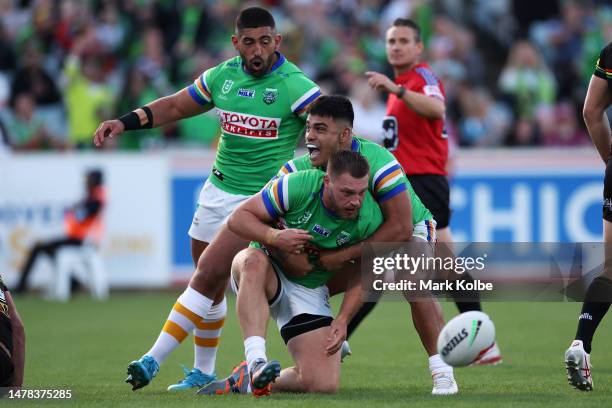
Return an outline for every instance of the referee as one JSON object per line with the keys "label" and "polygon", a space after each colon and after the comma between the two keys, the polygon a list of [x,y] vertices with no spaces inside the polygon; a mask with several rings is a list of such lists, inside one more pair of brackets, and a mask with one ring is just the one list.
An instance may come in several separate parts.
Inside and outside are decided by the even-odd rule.
{"label": "referee", "polygon": [[[395,81],[378,72],[367,72],[369,84],[372,88],[389,94],[387,101],[387,116],[383,119],[384,142],[385,147],[392,151],[403,168],[414,190],[424,204],[432,213],[436,223],[438,241],[447,244],[436,246],[436,255],[442,257],[451,256],[452,235],[449,226],[451,212],[449,202],[450,196],[447,176],[448,140],[445,130],[445,93],[443,85],[427,64],[419,61],[424,47],[421,37],[420,27],[410,19],[398,18],[386,32],[386,48],[387,58],[394,71]],[[461,313],[475,310],[480,311],[481,307],[478,293],[454,291],[452,295]],[[489,351],[478,360],[477,364],[493,364],[501,362],[501,355],[496,343]],[[471,279],[466,273],[463,278]]]}

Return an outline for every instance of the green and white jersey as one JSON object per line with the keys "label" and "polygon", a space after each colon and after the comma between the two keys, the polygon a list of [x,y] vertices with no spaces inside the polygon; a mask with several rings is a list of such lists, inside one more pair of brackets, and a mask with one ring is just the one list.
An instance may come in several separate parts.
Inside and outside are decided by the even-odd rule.
{"label": "green and white jersey", "polygon": [[298,141],[302,134],[305,123],[306,107],[320,95],[320,89],[293,64],[286,60],[282,54],[278,53],[278,61],[264,77],[255,77],[245,71],[240,57],[235,57],[209,69],[199,76],[189,88],[189,93],[195,101],[202,105],[216,108],[221,124],[221,137],[215,162],[212,173],[211,182],[220,189],[233,194],[252,195],[259,191],[273,176],[282,164],[293,157]]}
{"label": "green and white jersey", "polygon": [[[382,212],[371,194],[366,192],[359,215],[356,219],[348,220],[340,218],[324,206],[322,196],[324,187],[323,183],[324,171],[313,169],[282,176],[272,181],[263,189],[261,194],[265,207],[272,218],[279,221],[287,228],[297,228],[307,230],[314,237],[309,243],[319,249],[333,249],[354,244],[367,238],[376,231],[383,221]],[[287,276],[288,279],[308,288],[315,288],[325,284],[334,274],[318,266],[306,276],[298,277]]]}
{"label": "green and white jersey", "polygon": [[[410,183],[406,177],[401,166],[394,157],[388,150],[377,144],[365,139],[357,137],[353,137],[351,147],[352,150],[361,153],[366,159],[370,166],[370,192],[376,199],[379,204],[407,190],[410,197],[412,210],[412,221],[414,225],[424,220],[432,220],[433,217],[429,210],[425,207],[414,191]],[[279,177],[283,175],[313,168],[308,154],[307,154],[286,162],[277,173]]]}

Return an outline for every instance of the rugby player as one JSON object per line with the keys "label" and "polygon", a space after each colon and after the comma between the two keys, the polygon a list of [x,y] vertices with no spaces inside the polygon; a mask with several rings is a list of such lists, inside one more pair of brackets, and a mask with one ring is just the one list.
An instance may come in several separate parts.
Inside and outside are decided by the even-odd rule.
{"label": "rugby player", "polygon": [[[386,46],[387,58],[394,71],[395,79],[392,80],[383,74],[371,71],[366,73],[370,86],[374,89],[389,93],[387,101],[387,116],[383,119],[384,144],[395,156],[403,168],[414,190],[423,203],[433,214],[436,224],[438,242],[443,243],[436,246],[436,256],[444,257],[451,256],[452,237],[449,225],[450,220],[449,187],[447,175],[448,141],[444,126],[445,114],[445,94],[443,85],[435,75],[427,64],[419,61],[424,46],[420,36],[420,27],[410,19],[398,18],[386,32]],[[463,291],[453,291],[452,295],[461,313],[474,310],[482,310],[478,293]],[[495,364],[501,362],[502,358],[497,343],[474,364]],[[355,318],[363,319],[375,304],[366,304]],[[463,278],[472,279],[466,274],[462,274]]]}
{"label": "rugby player", "polygon": [[565,362],[568,381],[573,387],[583,391],[592,391],[593,385],[590,358],[592,339],[599,324],[609,309],[612,299],[612,175],[611,147],[612,135],[606,110],[612,103],[612,42],[602,49],[589,84],[583,111],[584,120],[594,145],[606,165],[603,198],[603,225],[604,261],[602,274],[593,280],[586,293],[585,298],[579,318],[575,339],[565,353]]}
{"label": "rugby player", "polygon": [[[310,106],[307,120],[305,139],[309,153],[285,163],[277,175],[278,178],[294,173],[315,168],[324,170],[331,155],[338,151],[353,151],[361,153],[369,163],[370,173],[368,184],[369,192],[375,199],[383,214],[383,221],[366,242],[407,242],[413,240],[435,243],[435,223],[430,212],[425,208],[410,186],[402,172],[401,168],[392,154],[379,145],[353,135],[352,128],[354,116],[352,105],[348,98],[341,96],[322,96]],[[452,394],[458,391],[451,367],[442,362],[437,352],[437,337],[444,324],[441,308],[437,302],[420,299],[411,302],[413,322],[425,349],[429,356],[429,364],[434,383],[432,394]],[[337,248],[320,251],[316,263],[328,271],[334,272],[348,267],[350,261],[361,257],[361,243],[350,245],[342,244]],[[279,254],[287,258],[279,261],[284,269],[292,273],[296,272],[295,262],[306,266],[307,270],[297,269],[298,274],[305,275],[311,272],[312,265],[307,262],[302,262],[294,256],[289,260],[285,254]],[[346,273],[337,273],[326,283],[332,295],[344,291],[346,280]]]}
{"label": "rugby player", "polygon": [[23,382],[25,359],[25,330],[21,319],[13,301],[10,293],[4,284],[0,275],[0,398],[7,391],[9,387],[20,388]]}
{"label": "rugby player", "polygon": [[272,178],[279,167],[292,157],[302,131],[308,105],[320,95],[318,87],[280,53],[281,36],[275,31],[275,23],[271,14],[263,8],[253,7],[242,11],[236,21],[236,32],[231,41],[240,55],[205,71],[193,84],[172,95],[158,99],[115,120],[103,122],[95,132],[94,143],[99,147],[107,137],[116,137],[124,131],[160,126],[216,108],[221,122],[222,133],[216,158],[211,174],[202,188],[190,230],[192,258],[197,268],[185,292],[178,298],[155,344],[142,358],[129,364],[127,382],[131,383],[135,390],[147,385],[158,372],[160,363],[182,342],[189,332],[195,330],[195,366],[181,382],[170,386],[168,390],[184,390],[201,386],[214,379],[215,358],[220,335],[227,309],[224,294],[234,256],[249,243],[225,228],[225,220],[239,204],[258,191]]}
{"label": "rugby player", "polygon": [[[237,310],[245,342],[246,362],[240,365],[231,378],[238,379],[231,384],[235,390],[244,392],[249,385],[254,396],[268,395],[273,381],[275,391],[334,393],[338,390],[340,369],[340,348],[346,336],[346,325],[361,303],[361,290],[358,270],[353,270],[338,316],[334,320],[329,304],[329,292],[325,284],[334,273],[319,266],[307,275],[297,277],[285,272],[275,258],[265,253],[265,245],[276,246],[288,252],[296,245],[278,245],[278,236],[289,228],[311,235],[309,244],[319,248],[336,248],[339,241],[353,244],[370,236],[383,223],[383,216],[376,202],[368,192],[369,178],[369,166],[367,160],[357,152],[341,150],[331,156],[326,172],[315,169],[296,172],[276,179],[265,188],[262,193],[249,199],[231,215],[228,224],[232,231],[257,243],[238,254],[232,266],[232,287],[237,293]],[[279,362],[275,360],[267,361],[265,339],[267,323],[270,313],[274,318],[296,366],[281,371]],[[206,386],[202,394],[218,388],[222,393],[230,382]],[[269,226],[277,222],[281,222],[285,229],[276,229]],[[296,240],[297,252],[301,252],[302,242]]]}

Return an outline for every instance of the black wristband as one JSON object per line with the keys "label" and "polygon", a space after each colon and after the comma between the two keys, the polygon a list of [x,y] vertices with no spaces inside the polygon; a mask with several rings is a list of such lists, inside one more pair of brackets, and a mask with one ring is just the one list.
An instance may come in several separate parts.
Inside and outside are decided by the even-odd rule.
{"label": "black wristband", "polygon": [[399,90],[396,95],[400,99],[402,99],[406,91],[404,87],[402,85],[398,85],[399,89]]}
{"label": "black wristband", "polygon": [[152,127],[153,123],[153,117],[152,112],[149,107],[143,106],[118,118],[118,120],[122,122],[124,126],[125,130],[131,130],[148,129]]}

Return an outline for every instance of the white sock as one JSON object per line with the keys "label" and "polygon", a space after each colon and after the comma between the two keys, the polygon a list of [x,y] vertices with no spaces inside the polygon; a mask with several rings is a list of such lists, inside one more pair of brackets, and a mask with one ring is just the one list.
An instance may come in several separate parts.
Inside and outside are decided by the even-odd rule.
{"label": "white sock", "polygon": [[212,375],[215,371],[216,357],[218,349],[219,341],[222,329],[227,312],[227,303],[225,297],[219,304],[213,305],[208,313],[200,323],[196,327],[193,332],[194,334],[194,367],[206,374]]}
{"label": "white sock", "polygon": [[208,298],[190,287],[188,287],[179,297],[173,307],[164,325],[160,334],[152,348],[146,354],[152,356],[160,365],[167,357],[185,338],[190,333],[209,311],[214,301]]}
{"label": "white sock", "polygon": [[433,376],[437,374],[444,373],[453,373],[453,367],[448,365],[449,364],[444,363],[439,354],[429,357],[429,368],[432,375]]}
{"label": "white sock", "polygon": [[267,361],[265,343],[265,338],[258,336],[250,336],[244,340],[245,354],[248,366],[249,371],[251,370],[253,361],[260,359]]}

